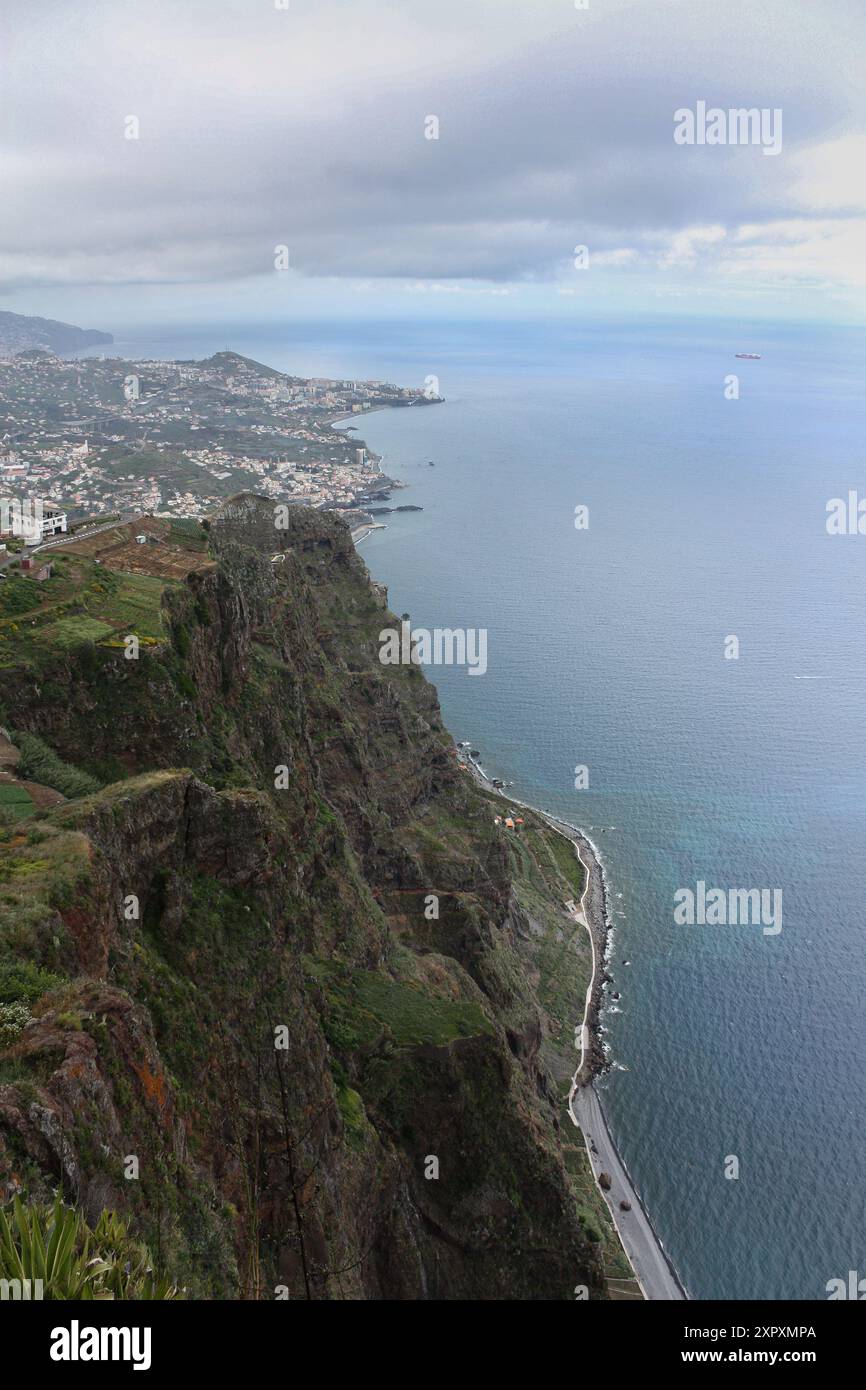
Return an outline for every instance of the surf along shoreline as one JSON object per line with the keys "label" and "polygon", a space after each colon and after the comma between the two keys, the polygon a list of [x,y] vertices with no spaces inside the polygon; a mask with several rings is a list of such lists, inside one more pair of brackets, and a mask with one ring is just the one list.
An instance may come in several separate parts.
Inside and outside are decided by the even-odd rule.
{"label": "surf along shoreline", "polygon": [[[518,806],[532,812],[571,843],[585,873],[583,893],[572,917],[586,927],[592,947],[592,974],[587,992],[583,1019],[575,1028],[575,1046],[579,1056],[567,1100],[569,1118],[582,1134],[590,1166],[610,1212],[612,1220],[645,1300],[683,1300],[689,1297],[666,1252],[610,1132],[594,1081],[610,1065],[602,1042],[600,1025],[605,983],[611,978],[606,967],[611,943],[611,923],[608,910],[608,881],[599,851],[586,834],[577,827],[495,787],[477,759],[464,748],[457,747],[458,758],[484,790],[508,806]],[[598,1181],[603,1172],[611,1181],[607,1188]]]}

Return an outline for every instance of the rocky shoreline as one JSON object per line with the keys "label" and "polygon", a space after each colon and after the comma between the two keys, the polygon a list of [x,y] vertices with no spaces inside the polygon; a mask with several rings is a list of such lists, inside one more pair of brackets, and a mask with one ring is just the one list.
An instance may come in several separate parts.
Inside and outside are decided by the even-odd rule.
{"label": "rocky shoreline", "polygon": [[585,833],[568,822],[510,795],[492,782],[476,759],[464,749],[458,749],[460,755],[476,780],[487,792],[514,806],[531,811],[575,846],[587,875],[582,904],[594,949],[595,967],[585,1022],[588,1036],[583,1065],[575,1075],[574,1085],[588,1085],[610,1065],[601,1038],[600,1021],[605,983],[611,979],[606,966],[611,924],[608,909],[608,890],[604,868],[597,848]]}
{"label": "rocky shoreline", "polygon": [[575,844],[587,875],[583,904],[586,923],[592,938],[596,962],[586,1020],[588,1040],[583,1066],[575,1077],[575,1084],[587,1085],[610,1066],[601,1036],[601,1013],[605,985],[610,979],[607,964],[611,925],[608,909],[608,891],[604,868],[596,847],[583,832],[551,815],[538,811],[548,824]]}

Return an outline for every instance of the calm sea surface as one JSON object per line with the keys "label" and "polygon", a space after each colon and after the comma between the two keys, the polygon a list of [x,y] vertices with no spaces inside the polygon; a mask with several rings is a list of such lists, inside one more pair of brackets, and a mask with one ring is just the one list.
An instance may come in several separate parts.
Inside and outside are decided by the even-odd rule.
{"label": "calm sea surface", "polygon": [[[615,927],[612,969],[621,1000],[604,1014],[613,1068],[601,1084],[610,1126],[674,1263],[693,1297],[823,1299],[828,1279],[866,1270],[863,1138],[866,1128],[866,537],[830,537],[825,528],[826,501],[866,487],[866,339],[858,332],[682,323],[617,329],[566,326],[288,327],[281,333],[234,329],[180,338],[157,332],[118,342],[120,352],[197,356],[226,345],[297,374],[384,378],[414,385],[436,374],[446,405],[371,415],[358,431],[384,458],[384,470],[411,485],[392,499],[425,509],[393,516],[361,546],[368,566],[417,626],[487,628],[490,668],[482,678],[449,668],[432,669],[450,730],[479,748],[488,773],[514,782],[516,794],[584,826],[601,851],[610,877]],[[766,936],[759,925],[678,926],[673,920],[674,893],[701,880],[709,887],[782,889],[782,932]],[[724,378],[740,377],[740,400],[725,400]],[[574,790],[576,766],[589,768],[589,789]],[[589,529],[574,529],[577,505],[589,507]],[[739,638],[739,660],[725,660],[725,641]],[[762,352],[759,363],[733,359],[741,350]]]}

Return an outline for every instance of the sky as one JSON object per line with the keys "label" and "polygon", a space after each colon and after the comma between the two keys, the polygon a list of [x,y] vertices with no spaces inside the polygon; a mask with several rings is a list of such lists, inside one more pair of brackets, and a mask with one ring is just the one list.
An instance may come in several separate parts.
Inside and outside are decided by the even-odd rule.
{"label": "sky", "polygon": [[[586,0],[459,0],[286,0],[148,0],[147,5],[101,0],[4,0],[0,12],[0,307],[112,330],[132,325],[432,316],[459,319],[683,313],[862,323],[866,314],[866,1],[847,0]],[[698,112],[701,102],[711,109],[755,108],[777,123],[781,148],[768,154],[770,124],[763,143],[677,143],[678,112]]]}

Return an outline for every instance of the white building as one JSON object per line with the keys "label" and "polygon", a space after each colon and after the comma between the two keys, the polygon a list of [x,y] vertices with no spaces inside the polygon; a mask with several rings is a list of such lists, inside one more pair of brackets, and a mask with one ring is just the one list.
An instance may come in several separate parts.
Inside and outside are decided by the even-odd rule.
{"label": "white building", "polygon": [[43,538],[60,534],[67,532],[67,513],[49,504],[43,504],[42,519],[42,532]]}
{"label": "white building", "polygon": [[59,508],[38,498],[34,499],[2,498],[0,502],[0,535],[12,536],[23,539],[27,545],[38,545],[47,539],[67,531],[67,513]]}

